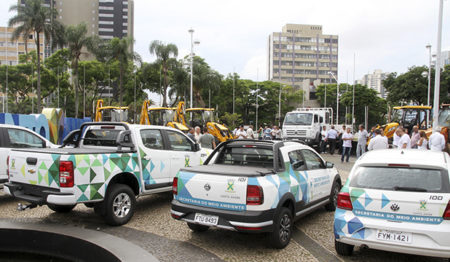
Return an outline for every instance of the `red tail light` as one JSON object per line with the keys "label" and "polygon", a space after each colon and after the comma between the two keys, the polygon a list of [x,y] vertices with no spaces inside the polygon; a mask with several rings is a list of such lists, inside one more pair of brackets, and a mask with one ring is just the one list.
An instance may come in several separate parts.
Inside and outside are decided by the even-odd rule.
{"label": "red tail light", "polygon": [[178,193],[178,179],[176,176],[173,180],[172,189],[173,195],[177,195]]}
{"label": "red tail light", "polygon": [[6,163],[7,162],[6,164],[7,168],[7,172],[6,170],[8,179],[9,182],[9,162],[10,156],[8,155],[7,159]]}
{"label": "red tail light", "polygon": [[448,220],[450,220],[450,199],[449,201],[443,215],[443,219]]}
{"label": "red tail light", "polygon": [[338,195],[337,202],[337,206],[338,208],[348,210],[352,210],[353,208],[351,200],[349,193],[345,192],[340,192]]}
{"label": "red tail light", "polygon": [[60,187],[73,187],[74,185],[74,175],[73,162],[71,161],[60,161],[59,170],[59,177]]}
{"label": "red tail light", "polygon": [[259,205],[263,204],[264,198],[263,191],[261,187],[260,186],[252,185],[247,185],[247,193],[246,204],[249,205]]}

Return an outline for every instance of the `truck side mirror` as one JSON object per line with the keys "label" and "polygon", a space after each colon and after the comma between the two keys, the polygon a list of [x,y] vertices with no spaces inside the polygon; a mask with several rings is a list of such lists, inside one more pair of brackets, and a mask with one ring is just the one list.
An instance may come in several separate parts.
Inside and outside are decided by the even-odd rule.
{"label": "truck side mirror", "polygon": [[131,131],[129,130],[124,130],[120,132],[116,140],[116,143],[118,147],[118,151],[122,151],[122,147],[128,147],[132,150],[134,150],[134,145],[131,138]]}
{"label": "truck side mirror", "polygon": [[81,134],[81,130],[79,129],[71,131],[63,140],[63,142],[61,146],[62,147],[64,147],[68,145],[72,145],[77,146],[80,134]]}
{"label": "truck side mirror", "polygon": [[334,166],[334,164],[330,162],[326,162],[326,168],[333,168]]}

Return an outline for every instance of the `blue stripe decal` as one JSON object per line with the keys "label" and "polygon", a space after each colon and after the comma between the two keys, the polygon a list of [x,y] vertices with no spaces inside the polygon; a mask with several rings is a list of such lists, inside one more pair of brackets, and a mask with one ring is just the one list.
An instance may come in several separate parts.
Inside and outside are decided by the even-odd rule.
{"label": "blue stripe decal", "polygon": [[353,211],[354,215],[364,217],[383,219],[397,221],[417,223],[430,224],[438,224],[442,223],[443,219],[442,217],[428,216],[422,216],[402,214],[397,214],[381,212],[363,210],[357,209],[353,209]]}
{"label": "blue stripe decal", "polygon": [[184,197],[177,195],[179,196],[175,196],[175,199],[183,203],[195,205],[222,209],[237,211],[245,211],[246,209],[246,205],[244,204],[239,204],[222,202],[205,200],[201,199]]}

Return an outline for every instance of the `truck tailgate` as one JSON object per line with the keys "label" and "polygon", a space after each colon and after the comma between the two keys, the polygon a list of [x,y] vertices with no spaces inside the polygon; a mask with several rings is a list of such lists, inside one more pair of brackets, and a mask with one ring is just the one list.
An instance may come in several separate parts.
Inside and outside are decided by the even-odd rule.
{"label": "truck tailgate", "polygon": [[10,182],[14,182],[28,184],[37,185],[54,188],[59,188],[59,164],[60,154],[52,154],[32,152],[23,152],[13,150],[10,154],[9,166]]}
{"label": "truck tailgate", "polygon": [[178,174],[178,193],[175,197],[175,199],[183,203],[220,209],[239,211],[246,211],[247,177],[241,177],[209,174],[203,173],[194,173],[182,170]]}

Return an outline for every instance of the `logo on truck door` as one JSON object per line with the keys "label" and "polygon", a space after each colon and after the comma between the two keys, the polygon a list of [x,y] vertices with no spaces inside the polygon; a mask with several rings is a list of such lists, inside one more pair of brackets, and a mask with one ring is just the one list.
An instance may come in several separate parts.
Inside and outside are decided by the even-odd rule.
{"label": "logo on truck door", "polygon": [[226,192],[233,193],[235,193],[234,188],[234,181],[233,179],[229,179],[228,181],[227,179],[227,187]]}

